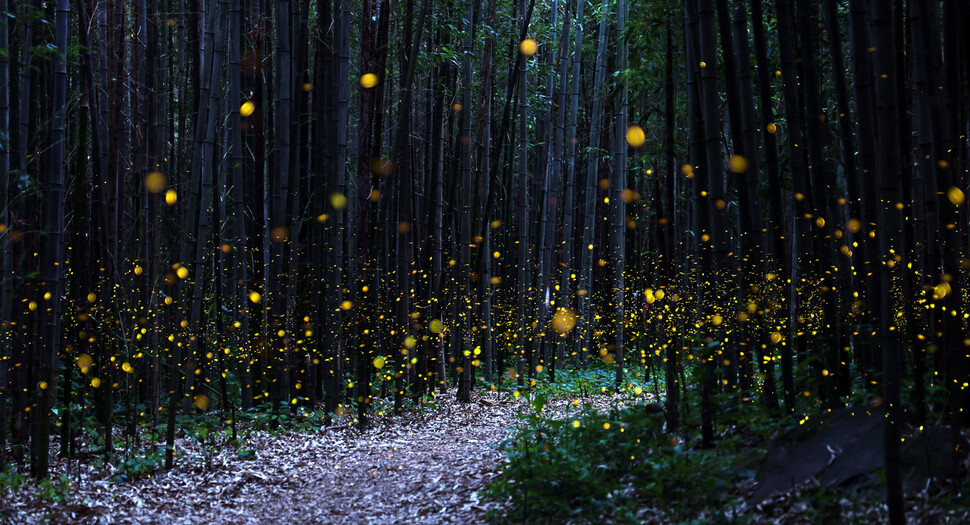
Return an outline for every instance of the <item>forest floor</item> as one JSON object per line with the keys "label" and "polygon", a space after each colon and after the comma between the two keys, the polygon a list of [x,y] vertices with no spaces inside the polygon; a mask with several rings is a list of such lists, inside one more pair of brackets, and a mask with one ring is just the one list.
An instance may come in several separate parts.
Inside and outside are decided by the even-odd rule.
{"label": "forest floor", "polygon": [[[209,428],[195,420],[195,431],[179,431],[175,468],[162,470],[163,447],[157,442],[154,453],[146,452],[148,442],[132,443],[127,453],[117,446],[115,466],[101,463],[91,435],[80,438],[78,456],[69,460],[52,455],[52,481],[35,485],[22,472],[0,471],[0,523],[192,524],[199,523],[435,524],[454,523],[487,523],[486,513],[498,504],[479,494],[502,470],[507,456],[496,446],[523,429],[521,414],[534,414],[529,395],[516,395],[507,391],[476,390],[471,403],[459,403],[453,389],[417,404],[409,403],[403,414],[391,415],[391,400],[376,399],[368,430],[359,432],[352,413],[328,422],[322,413],[299,409],[274,431],[267,415],[238,417],[236,441],[218,412],[206,412]],[[705,516],[732,515],[742,522],[815,523],[835,517],[842,522],[871,523],[887,519],[881,490],[854,495],[843,489],[833,491],[811,484],[749,502],[755,480],[740,481],[732,481],[730,493],[736,504]],[[636,396],[608,393],[596,385],[571,392],[545,388],[543,418],[579,417],[578,403],[602,415],[630,404],[656,403],[656,394],[637,389]],[[907,498],[907,511],[912,523],[966,523],[970,513],[962,497],[968,485],[934,484]],[[740,458],[771,455],[769,442],[739,447],[725,439],[718,452]],[[640,521],[660,524],[669,518],[663,509],[644,504]],[[663,505],[704,507],[705,495],[691,492],[686,501],[666,501]],[[663,466],[663,456],[652,459]]]}
{"label": "forest floor", "polygon": [[[160,470],[120,482],[116,467],[92,466],[91,455],[73,460],[53,459],[53,483],[39,487],[6,483],[0,493],[0,523],[312,523],[353,524],[406,523],[410,524],[483,523],[491,503],[479,499],[478,491],[498,472],[505,456],[494,446],[511,435],[518,411],[529,409],[528,399],[497,391],[475,392],[471,404],[458,403],[453,389],[425,406],[413,406],[402,415],[371,417],[369,430],[358,432],[350,414],[328,426],[282,432],[239,428],[244,443],[240,449],[219,443],[225,432],[213,433],[213,443],[183,435],[177,441],[176,466],[171,470]],[[602,409],[617,403],[621,396],[598,395],[587,400]],[[550,398],[545,410],[552,412],[563,410],[571,401],[570,397]]]}

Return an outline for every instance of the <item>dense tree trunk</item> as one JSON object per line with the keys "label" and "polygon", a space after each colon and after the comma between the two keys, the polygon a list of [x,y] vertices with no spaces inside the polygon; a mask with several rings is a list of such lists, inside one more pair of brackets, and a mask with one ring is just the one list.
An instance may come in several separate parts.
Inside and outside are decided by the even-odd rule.
{"label": "dense tree trunk", "polygon": [[[769,220],[774,260],[769,272],[777,268],[777,274],[780,278],[772,279],[771,283],[784,283],[787,277],[791,275],[791,261],[782,194],[782,174],[779,168],[777,153],[777,133],[771,95],[770,77],[774,69],[769,65],[763,12],[761,0],[753,0],[752,5],[752,19],[758,75],[760,121],[765,153],[764,163],[769,190]],[[772,291],[778,298],[772,321],[777,323],[775,332],[779,335],[769,338],[771,345],[776,349],[780,348],[783,398],[785,411],[789,413],[794,411],[795,400],[792,355],[790,340],[791,327],[789,322],[787,294],[785,290],[786,286],[782,284]],[[787,337],[789,342],[783,342]]]}
{"label": "dense tree trunk", "polygon": [[596,190],[598,182],[600,158],[600,140],[603,100],[602,88],[606,74],[606,56],[609,27],[609,4],[604,0],[602,16],[599,26],[599,33],[593,86],[594,90],[590,126],[589,156],[587,166],[587,177],[583,188],[584,196],[584,205],[583,209],[584,219],[582,241],[579,249],[582,251],[577,294],[578,298],[578,319],[577,328],[580,335],[576,341],[576,351],[580,356],[581,362],[586,363],[593,346],[594,317],[591,303],[593,296],[593,277],[594,235],[596,224]]}
{"label": "dense tree trunk", "polygon": [[[460,382],[458,396],[461,401],[467,402],[471,401],[471,387],[473,379],[473,359],[478,362],[478,357],[473,354],[472,320],[474,295],[470,276],[471,270],[472,220],[471,197],[465,197],[461,210],[460,241],[460,283],[461,293],[459,314],[462,332]],[[472,63],[475,1],[467,0],[464,14],[465,36],[463,47],[461,129],[458,142],[461,167],[461,187],[465,193],[473,193],[472,183],[473,151],[471,144],[472,130],[472,94],[473,74]]]}
{"label": "dense tree trunk", "polygon": [[[903,254],[902,212],[894,205],[902,200],[900,185],[902,165],[899,150],[899,132],[896,126],[897,83],[896,52],[893,22],[885,10],[875,9],[872,16],[873,42],[877,49],[873,54],[875,82],[876,115],[878,130],[876,165],[880,202],[877,241],[880,263],[878,267],[879,285],[890,297],[894,295],[898,276],[906,264]],[[903,483],[901,463],[901,363],[903,347],[902,332],[896,325],[895,310],[888,300],[879,304],[879,339],[883,354],[883,398],[887,412],[884,442],[886,473],[887,502],[891,524],[905,523],[902,487]]]}
{"label": "dense tree trunk", "polygon": [[[610,264],[613,270],[612,287],[612,306],[614,314],[614,327],[615,384],[617,391],[621,390],[624,377],[625,355],[625,297],[626,221],[626,203],[631,193],[627,188],[627,154],[629,146],[624,138],[628,136],[628,86],[624,81],[619,87],[619,105],[614,137],[614,156],[615,164],[611,186],[610,199],[612,213],[611,234],[612,254]],[[628,56],[626,32],[627,14],[627,5],[624,0],[617,0],[617,26],[618,32],[617,55],[617,67],[621,72],[627,68]]]}
{"label": "dense tree trunk", "polygon": [[[519,198],[517,233],[518,239],[517,323],[516,338],[517,369],[518,385],[524,385],[526,375],[531,377],[534,373],[534,369],[525,370],[528,362],[527,353],[530,349],[532,336],[528,328],[528,306],[532,290],[532,271],[530,229],[530,217],[531,202],[529,194],[531,188],[529,159],[528,108],[527,57],[523,56],[518,62],[518,134],[517,149],[518,179],[516,185]],[[520,20],[520,33],[524,35],[528,33],[529,23],[525,0],[519,0]]]}
{"label": "dense tree trunk", "polygon": [[556,331],[556,345],[552,368],[553,380],[556,369],[564,366],[569,346],[574,339],[574,332],[576,313],[572,306],[573,297],[572,284],[579,269],[574,256],[575,238],[575,220],[577,165],[578,122],[582,58],[583,35],[585,26],[584,11],[586,0],[576,0],[576,6],[573,41],[574,48],[571,57],[568,90],[569,107],[567,113],[568,124],[565,133],[566,163],[565,178],[563,184],[563,219],[560,245],[562,250],[562,268],[558,301],[556,310],[565,322]]}
{"label": "dense tree trunk", "polygon": [[[665,164],[662,183],[663,193],[661,208],[658,218],[658,234],[661,239],[662,252],[660,256],[663,268],[665,295],[667,299],[664,304],[673,311],[677,306],[673,298],[679,276],[674,230],[675,217],[676,177],[675,137],[674,76],[673,70],[674,52],[671,21],[669,17],[666,22],[665,107],[665,125],[664,142]],[[667,395],[665,405],[666,425],[671,432],[676,432],[680,425],[680,387],[678,383],[679,353],[681,342],[680,331],[674,330],[665,337],[665,374]]]}
{"label": "dense tree trunk", "polygon": [[[0,319],[7,320],[12,318],[13,300],[12,294],[14,275],[12,245],[8,231],[11,227],[9,210],[11,205],[10,165],[10,140],[0,142],[0,220],[0,224],[4,231],[0,235]],[[12,327],[6,322],[0,322],[0,447],[6,446],[7,430],[7,407],[11,391],[9,387],[9,375],[13,337]],[[9,136],[10,122],[10,81],[11,77],[10,52],[0,54],[0,129],[8,130]],[[0,24],[0,49],[9,49],[9,23]],[[0,0],[0,12],[8,12],[8,0]]]}
{"label": "dense tree trunk", "polygon": [[45,233],[41,250],[40,269],[44,301],[42,311],[43,338],[40,342],[40,368],[38,372],[39,397],[33,417],[38,420],[33,424],[34,432],[32,438],[32,466],[34,477],[46,479],[49,475],[49,452],[51,416],[54,407],[55,373],[58,364],[61,340],[62,252],[62,238],[64,221],[63,202],[63,193],[65,169],[65,142],[66,102],[68,82],[67,77],[68,20],[69,0],[57,0],[54,27],[56,53],[52,62],[54,76],[52,106],[53,119],[51,124],[48,171],[42,182],[44,201],[42,207],[42,222]]}

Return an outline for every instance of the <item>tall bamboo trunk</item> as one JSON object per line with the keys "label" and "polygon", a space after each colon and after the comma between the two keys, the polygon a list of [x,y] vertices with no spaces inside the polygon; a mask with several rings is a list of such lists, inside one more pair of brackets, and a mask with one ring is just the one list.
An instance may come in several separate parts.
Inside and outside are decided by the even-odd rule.
{"label": "tall bamboo trunk", "polygon": [[576,10],[573,40],[573,49],[570,66],[571,72],[568,87],[569,104],[565,137],[566,157],[566,167],[563,188],[563,220],[560,246],[562,250],[562,269],[557,310],[566,320],[571,321],[561,328],[557,338],[553,371],[565,365],[570,345],[575,339],[574,332],[576,313],[572,307],[573,301],[573,285],[579,268],[574,256],[575,238],[575,220],[577,164],[579,97],[581,74],[585,0],[576,0]]}
{"label": "tall bamboo trunk", "polygon": [[[873,80],[872,59],[868,50],[871,45],[865,0],[850,0],[849,13],[854,99],[856,112],[860,179],[875,174],[876,136],[875,110],[871,85]],[[879,356],[873,351],[872,338],[867,334],[875,331],[874,315],[877,305],[881,304],[884,291],[870,274],[870,269],[856,272],[863,284],[862,309],[865,316],[866,335],[860,338],[855,360],[866,385],[871,385],[878,374]],[[875,241],[870,238],[870,232],[874,233],[877,219],[878,199],[873,185],[863,185],[853,197],[859,207],[854,230],[856,242],[860,243],[856,250],[861,256],[861,267],[867,269],[873,268],[878,258]]]}
{"label": "tall bamboo trunk", "polygon": [[[624,82],[618,86],[619,106],[614,136],[614,162],[613,180],[610,186],[612,216],[611,247],[612,251],[610,264],[613,271],[612,284],[612,304],[614,315],[614,330],[615,386],[618,392],[621,388],[624,378],[625,350],[625,302],[626,226],[627,176],[627,155],[629,148],[626,139],[628,128],[628,85]],[[617,0],[617,26],[618,32],[617,55],[617,66],[620,71],[627,69],[628,55],[628,46],[626,37],[627,7],[625,0]]]}
{"label": "tall bamboo trunk", "polygon": [[[556,54],[560,63],[557,67],[559,84],[558,96],[552,90],[556,103],[549,108],[555,107],[557,115],[554,122],[549,151],[549,157],[545,170],[544,195],[541,202],[542,220],[540,235],[541,258],[539,267],[540,281],[538,328],[538,336],[535,342],[536,353],[540,362],[533,364],[533,370],[540,370],[543,365],[552,374],[556,365],[555,346],[555,329],[550,327],[550,319],[553,311],[559,309],[556,296],[552,287],[555,280],[553,254],[556,241],[556,225],[559,221],[561,179],[566,105],[565,100],[568,78],[568,50],[570,23],[568,17],[563,24],[559,45],[561,49]],[[558,1],[553,6],[558,9]]]}
{"label": "tall bamboo trunk", "polygon": [[461,188],[465,189],[465,197],[461,203],[460,260],[461,267],[460,274],[461,297],[460,302],[460,318],[462,334],[460,383],[458,397],[462,402],[470,402],[473,377],[472,359],[478,361],[478,356],[474,354],[472,333],[473,295],[470,274],[471,270],[472,218],[472,196],[474,192],[472,185],[473,150],[471,146],[472,126],[472,96],[473,68],[472,64],[475,0],[467,0],[465,10],[465,37],[463,47],[461,131],[459,138],[459,150],[461,166]]}
{"label": "tall bamboo trunk", "polygon": [[[658,220],[658,234],[661,239],[661,262],[663,269],[665,294],[666,298],[665,304],[674,312],[677,306],[673,301],[674,291],[679,277],[675,238],[675,187],[677,176],[676,168],[675,143],[674,73],[673,68],[674,57],[673,32],[671,20],[668,16],[666,24],[665,85],[664,89],[665,109],[664,151],[665,161],[664,171],[661,182],[663,189],[661,209],[662,213]],[[678,383],[678,367],[681,338],[679,330],[673,330],[665,337],[665,369],[666,391],[665,412],[667,428],[673,433],[678,429],[680,422],[679,412],[680,396],[680,387]]]}
{"label": "tall bamboo trunk", "polygon": [[[906,262],[903,258],[902,212],[894,205],[902,200],[900,181],[902,177],[899,132],[897,125],[897,75],[901,73],[896,66],[896,47],[893,21],[886,9],[874,9],[872,13],[873,44],[877,47],[873,54],[875,81],[876,119],[879,131],[877,139],[877,179],[879,199],[879,225],[876,239],[881,263],[877,266],[879,285],[891,298],[896,295],[894,289]],[[896,325],[896,312],[890,301],[884,300],[879,306],[879,338],[883,355],[883,398],[887,413],[884,438],[887,499],[891,524],[905,523],[901,461],[901,364],[903,352],[902,332]]]}
{"label": "tall bamboo trunk", "polygon": [[794,192],[794,254],[789,275],[784,276],[790,280],[788,314],[793,319],[792,334],[782,334],[785,338],[794,335],[787,352],[797,351],[799,360],[804,359],[807,346],[806,311],[810,302],[807,296],[810,287],[803,283],[813,264],[811,245],[812,214],[809,205],[807,160],[805,154],[806,148],[797,146],[805,143],[800,115],[801,109],[798,93],[798,81],[796,76],[791,7],[787,0],[779,0],[776,5],[785,112],[788,131],[789,161]]}
{"label": "tall bamboo trunk", "polygon": [[[743,162],[735,162],[740,206],[742,258],[742,276],[745,292],[749,294],[745,312],[750,317],[742,323],[742,341],[744,345],[744,355],[756,355],[764,382],[761,388],[765,404],[770,408],[776,408],[778,404],[774,368],[769,360],[764,359],[765,352],[756,350],[772,344],[765,329],[763,316],[758,313],[765,310],[765,304],[757,305],[758,300],[764,301],[765,294],[761,293],[760,275],[766,258],[763,214],[758,192],[761,162],[758,122],[755,110],[748,34],[747,11],[743,4],[739,3],[735,5],[734,37],[739,83],[743,140]],[[749,307],[754,302],[754,308]]]}
{"label": "tall bamboo trunk", "polygon": [[65,163],[65,135],[67,80],[67,68],[66,64],[68,37],[69,0],[58,0],[56,6],[54,34],[56,51],[52,62],[54,76],[52,104],[53,119],[51,123],[48,170],[42,184],[44,199],[42,206],[42,222],[45,233],[41,248],[40,269],[44,303],[42,318],[43,330],[40,345],[40,366],[37,379],[39,387],[37,408],[32,415],[38,421],[33,425],[32,448],[32,474],[39,479],[49,477],[49,452],[51,416],[54,407],[55,375],[58,364],[61,336],[62,260],[63,256],[62,239],[64,221],[63,198]]}
{"label": "tall bamboo trunk", "polygon": [[[7,436],[7,406],[10,393],[9,384],[9,366],[11,355],[13,331],[8,323],[0,323],[0,447],[5,447]],[[13,302],[12,294],[14,274],[13,269],[12,245],[8,235],[0,234],[0,319],[11,319]],[[0,207],[0,221],[5,233],[9,230],[10,183],[9,179],[10,165],[10,141],[3,141],[0,145]],[[2,53],[0,57],[0,129],[9,130],[10,116],[10,53]],[[0,49],[9,49],[9,24],[0,24]],[[0,0],[0,12],[8,12],[8,0]]]}
{"label": "tall bamboo trunk", "polygon": [[[784,205],[781,189],[782,184],[777,152],[777,132],[772,101],[770,78],[775,69],[769,65],[762,1],[754,0],[752,4],[752,20],[758,76],[760,124],[764,145],[765,174],[769,189],[769,228],[773,259],[773,264],[767,270],[783,277],[779,279],[773,279],[771,283],[783,283],[790,274],[791,263]],[[777,300],[772,319],[777,336],[769,338],[772,354],[778,351],[781,355],[782,389],[785,411],[793,412],[795,399],[792,354],[790,344],[790,320],[785,284],[777,284],[772,291]],[[788,337],[789,343],[783,342]]]}
{"label": "tall bamboo trunk", "polygon": [[[519,198],[517,231],[518,235],[517,330],[515,335],[516,343],[518,384],[522,386],[525,382],[525,376],[533,372],[526,370],[529,346],[527,305],[532,292],[532,270],[530,238],[529,232],[531,225],[529,217],[531,205],[529,194],[531,178],[529,170],[528,140],[528,96],[527,65],[528,59],[523,56],[518,62],[518,139],[517,146],[518,180],[516,185]],[[529,21],[526,17],[526,0],[519,0],[520,22],[520,34],[527,34]]]}
{"label": "tall bamboo trunk", "polygon": [[821,127],[826,118],[822,110],[819,94],[816,48],[816,40],[813,29],[816,24],[817,10],[810,0],[797,0],[798,28],[801,55],[802,81],[805,96],[804,105],[806,116],[807,142],[810,160],[809,164],[812,219],[814,224],[812,240],[814,245],[816,282],[820,291],[821,307],[819,323],[810,329],[818,334],[817,345],[820,359],[824,366],[821,376],[820,393],[827,407],[836,408],[841,405],[838,377],[844,370],[839,358],[840,308],[837,291],[839,287],[836,277],[839,273],[832,260],[834,233],[834,227],[839,221],[835,203],[838,199],[833,194],[836,190],[835,174],[827,166],[823,153],[829,142],[829,132]]}
{"label": "tall bamboo trunk", "polygon": [[581,362],[586,363],[593,344],[594,318],[592,313],[594,236],[596,224],[596,191],[599,173],[601,121],[603,110],[603,98],[602,87],[605,81],[607,41],[609,30],[609,0],[604,0],[602,17],[599,26],[599,33],[593,86],[594,91],[590,125],[589,156],[587,166],[587,174],[584,186],[584,217],[582,241],[580,248],[582,253],[578,289],[578,328],[580,336],[576,340],[575,352],[579,354]]}

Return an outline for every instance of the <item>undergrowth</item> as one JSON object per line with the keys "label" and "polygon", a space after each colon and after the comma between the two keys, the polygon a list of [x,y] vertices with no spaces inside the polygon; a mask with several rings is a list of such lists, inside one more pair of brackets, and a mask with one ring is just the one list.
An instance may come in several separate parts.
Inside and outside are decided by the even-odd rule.
{"label": "undergrowth", "polygon": [[519,523],[559,523],[642,522],[645,516],[662,516],[678,522],[702,517],[707,522],[718,521],[715,511],[727,504],[732,477],[731,457],[689,446],[678,437],[672,438],[663,431],[663,414],[646,410],[645,405],[632,405],[600,413],[587,405],[560,419],[543,416],[544,395],[534,398],[532,413],[521,415],[517,434],[499,445],[509,458],[503,471],[483,492],[484,496],[504,503],[503,507],[491,513],[489,519],[494,523],[510,520]]}

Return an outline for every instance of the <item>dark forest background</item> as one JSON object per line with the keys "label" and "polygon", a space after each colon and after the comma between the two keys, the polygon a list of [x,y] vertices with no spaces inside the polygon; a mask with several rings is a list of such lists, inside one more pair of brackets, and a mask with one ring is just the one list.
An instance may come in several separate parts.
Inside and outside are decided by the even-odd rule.
{"label": "dark forest background", "polygon": [[0,436],[4,459],[47,477],[50,453],[74,454],[78,435],[93,433],[110,459],[117,440],[144,430],[166,441],[168,466],[180,413],[256,411],[277,414],[319,403],[328,415],[353,412],[365,428],[373,396],[394,396],[394,408],[451,385],[465,401],[473,389],[555,380],[559,370],[603,364],[615,368],[615,388],[651,383],[663,391],[666,432],[676,433],[689,395],[700,405],[702,442],[713,446],[716,422],[740,403],[763,407],[766,417],[793,418],[853,404],[881,405],[887,412],[885,447],[889,503],[901,502],[900,421],[970,425],[970,340],[967,323],[967,211],[969,10],[965,3],[922,0],[667,1],[247,0],[0,0],[0,320]]}

